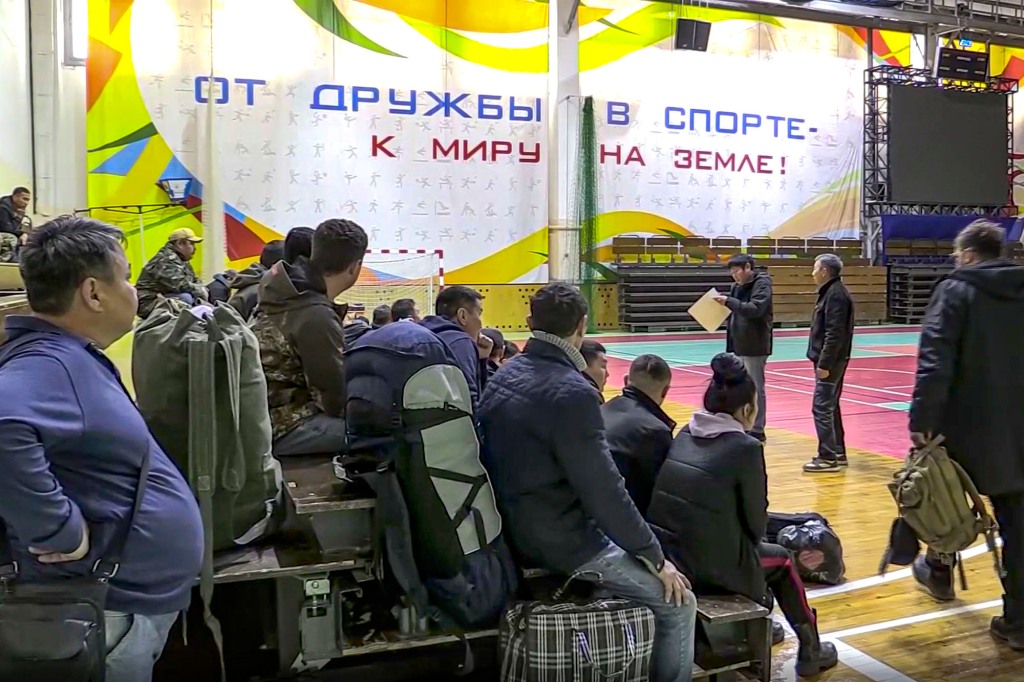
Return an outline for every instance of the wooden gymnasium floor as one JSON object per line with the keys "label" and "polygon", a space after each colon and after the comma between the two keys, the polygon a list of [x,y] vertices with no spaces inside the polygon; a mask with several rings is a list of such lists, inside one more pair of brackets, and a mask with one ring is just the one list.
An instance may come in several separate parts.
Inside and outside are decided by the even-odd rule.
{"label": "wooden gymnasium floor", "polygon": [[[800,469],[817,449],[810,414],[813,369],[805,359],[806,331],[777,331],[768,370],[768,441],[766,449],[771,510],[783,511],[817,510],[828,518],[843,540],[848,581],[838,587],[810,589],[810,603],[818,611],[822,635],[840,650],[840,667],[817,678],[826,681],[922,682],[953,680],[1024,681],[1024,657],[994,643],[987,632],[989,619],[998,612],[1000,592],[989,556],[973,548],[966,562],[969,591],[958,593],[958,601],[940,605],[917,589],[908,569],[893,570],[883,578],[876,574],[895,506],[885,486],[908,446],[906,412],[913,382],[918,329],[906,327],[859,328],[842,402],[851,465],[846,473],[806,475]],[[674,370],[674,382],[665,409],[682,425],[700,402],[709,374],[709,358],[724,349],[723,335],[599,336],[609,352],[611,375],[606,395],[616,395],[631,359],[644,352],[664,356]],[[792,680],[796,641],[792,635],[775,651],[773,681]]]}

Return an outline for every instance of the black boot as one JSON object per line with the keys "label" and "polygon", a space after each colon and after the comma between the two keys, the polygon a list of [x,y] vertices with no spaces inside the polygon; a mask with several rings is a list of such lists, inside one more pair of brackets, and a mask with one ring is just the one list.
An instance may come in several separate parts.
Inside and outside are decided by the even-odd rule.
{"label": "black boot", "polygon": [[816,624],[806,624],[795,628],[799,641],[799,648],[796,666],[796,672],[799,677],[813,677],[824,671],[835,667],[838,663],[838,653],[833,643],[821,642]]}

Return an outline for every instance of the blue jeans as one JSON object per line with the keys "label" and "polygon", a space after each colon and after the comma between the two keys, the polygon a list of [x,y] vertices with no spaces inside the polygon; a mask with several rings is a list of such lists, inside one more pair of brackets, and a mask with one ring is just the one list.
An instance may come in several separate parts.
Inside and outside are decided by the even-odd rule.
{"label": "blue jeans", "polygon": [[290,431],[273,443],[273,455],[277,457],[297,455],[317,455],[336,454],[345,450],[347,445],[345,421],[341,418],[331,417],[321,413],[310,416],[302,421]]}
{"label": "blue jeans", "polygon": [[655,637],[652,661],[652,682],[690,682],[692,675],[696,610],[696,597],[691,593],[687,592],[687,600],[680,608],[664,600],[664,587],[659,578],[636,559],[614,544],[610,544],[598,556],[578,568],[576,572],[580,578],[597,582],[614,596],[632,601],[646,606],[653,612],[655,619]]}
{"label": "blue jeans", "polygon": [[105,611],[105,619],[107,652],[106,657],[106,682],[149,682],[152,678],[153,667],[163,651],[169,632],[180,613],[175,613],[156,616],[144,616],[111,611]]}

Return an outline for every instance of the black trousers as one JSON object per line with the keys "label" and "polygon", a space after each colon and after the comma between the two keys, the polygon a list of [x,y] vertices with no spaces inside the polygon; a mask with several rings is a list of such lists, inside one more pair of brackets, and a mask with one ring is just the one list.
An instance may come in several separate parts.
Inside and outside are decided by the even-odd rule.
{"label": "black trousers", "polygon": [[761,542],[758,549],[765,579],[770,590],[787,620],[795,630],[803,626],[816,624],[815,612],[808,605],[805,589],[789,550],[775,544]]}
{"label": "black trousers", "polygon": [[824,379],[816,378],[812,404],[812,413],[818,440],[818,458],[834,461],[841,455],[846,455],[845,437],[840,404],[847,362],[839,363],[832,369],[828,378]]}
{"label": "black trousers", "polygon": [[[1001,552],[1004,573],[1003,584],[1004,617],[1013,628],[1024,629],[1024,494],[1011,494],[990,497],[999,528],[999,534],[1003,544]],[[954,578],[951,566],[942,563],[936,556],[929,554],[926,559],[935,576],[952,581]]]}

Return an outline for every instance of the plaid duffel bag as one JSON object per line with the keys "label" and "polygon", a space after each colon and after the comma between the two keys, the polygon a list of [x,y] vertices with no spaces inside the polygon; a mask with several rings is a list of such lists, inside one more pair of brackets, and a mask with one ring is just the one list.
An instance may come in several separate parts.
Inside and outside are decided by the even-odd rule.
{"label": "plaid duffel bag", "polygon": [[506,611],[500,625],[499,653],[502,682],[645,682],[649,681],[655,628],[653,613],[646,607],[622,599],[602,599],[583,604],[526,602],[516,604]]}

